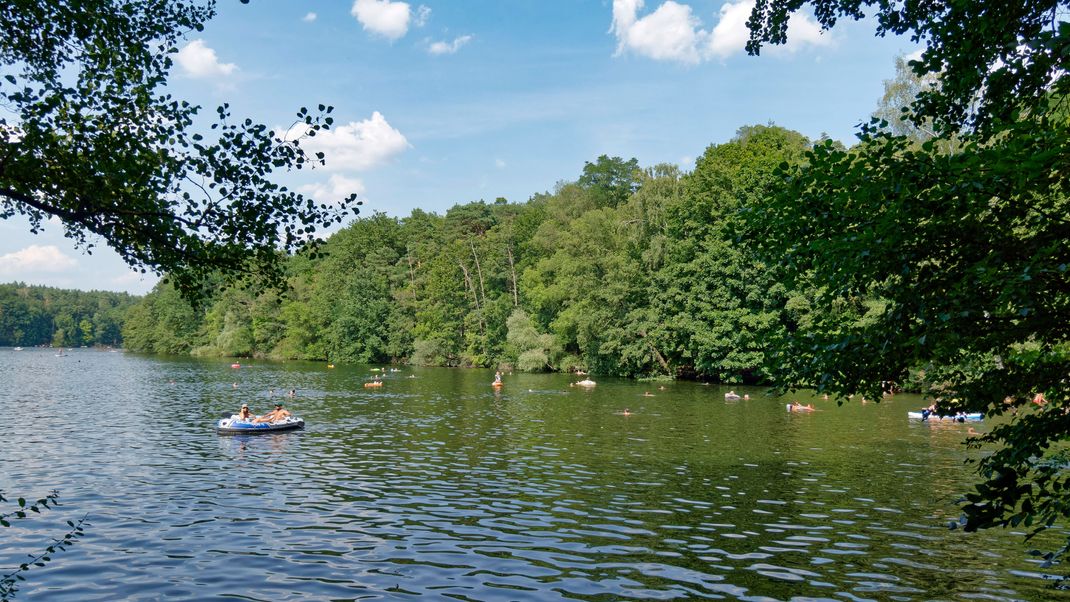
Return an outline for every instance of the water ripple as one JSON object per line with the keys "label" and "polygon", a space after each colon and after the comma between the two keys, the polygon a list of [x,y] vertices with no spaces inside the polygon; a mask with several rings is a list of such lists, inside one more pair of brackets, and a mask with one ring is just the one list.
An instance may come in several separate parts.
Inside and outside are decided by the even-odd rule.
{"label": "water ripple", "polygon": [[[64,520],[90,514],[89,535],[46,567],[32,570],[23,592],[27,599],[72,600],[239,598],[247,600],[404,599],[419,597],[470,600],[569,600],[648,599],[822,600],[1043,599],[1051,578],[1024,554],[1020,539],[1007,533],[965,534],[944,529],[940,500],[969,483],[960,446],[902,421],[901,406],[844,407],[801,422],[784,415],[782,403],[753,393],[750,405],[713,403],[724,391],[679,382],[658,397],[636,402],[643,385],[602,380],[598,391],[569,391],[563,376],[519,375],[500,396],[486,390],[487,375],[478,371],[420,370],[416,379],[389,372],[383,390],[363,390],[367,370],[259,362],[235,372],[225,362],[157,359],[79,349],[63,373],[41,367],[52,354],[0,352],[0,370],[15,381],[0,392],[8,418],[0,449],[0,487],[8,494],[35,494],[59,487],[64,506],[2,533],[0,568],[47,542]],[[265,409],[280,392],[297,387],[299,396],[286,402],[309,422],[305,432],[219,438],[209,426],[244,401]],[[626,398],[639,420],[616,416]]]}

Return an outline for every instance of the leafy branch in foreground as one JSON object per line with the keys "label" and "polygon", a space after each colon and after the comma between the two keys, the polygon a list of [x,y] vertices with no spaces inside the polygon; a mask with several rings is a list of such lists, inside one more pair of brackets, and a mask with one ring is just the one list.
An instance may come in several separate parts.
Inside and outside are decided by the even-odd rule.
{"label": "leafy branch in foreground", "polygon": [[323,164],[324,154],[307,155],[300,141],[332,126],[331,107],[320,105],[317,112],[302,108],[296,113],[301,135],[294,139],[250,119],[232,119],[227,104],[217,108],[214,123],[198,123],[199,107],[159,91],[166,85],[178,47],[188,33],[201,30],[215,14],[215,2],[186,2],[174,0],[88,0],[81,2],[39,2],[35,0],[0,1],[0,20],[6,24],[0,41],[0,219],[22,215],[35,233],[53,216],[63,222],[66,236],[88,251],[99,237],[135,269],[168,274],[178,289],[191,298],[215,272],[232,277],[257,272],[275,284],[281,280],[281,252],[291,252],[317,243],[316,233],[356,212],[355,194],[339,205],[319,204],[274,182],[275,174]]}
{"label": "leafy branch in foreground", "polygon": [[[996,449],[976,462],[982,482],[965,499],[966,530],[1002,526],[1031,528],[1030,537],[1070,517],[1070,466],[1063,458],[1070,433],[1070,222],[1070,30],[1068,0],[937,0],[923,3],[880,0],[824,0],[812,2],[816,18],[827,30],[840,18],[860,19],[874,10],[878,34],[907,34],[927,47],[910,65],[918,78],[938,77],[938,84],[922,87],[902,115],[914,127],[930,130],[924,142],[894,133],[879,119],[861,128],[859,145],[849,150],[818,144],[802,166],[782,166],[782,189],[747,212],[746,243],[789,274],[796,289],[814,290],[809,321],[779,339],[770,369],[782,386],[810,386],[845,397],[856,392],[879,397],[885,381],[902,381],[909,371],[923,370],[944,411],[978,411],[1011,417],[971,444],[993,443]],[[765,42],[784,43],[790,16],[807,3],[800,0],[758,0],[750,21],[752,54]],[[1067,546],[1046,559],[1056,561]]]}
{"label": "leafy branch in foreground", "polygon": [[[53,506],[59,505],[58,500],[59,494],[57,490],[53,490],[44,498],[39,499],[27,505],[26,498],[18,498],[16,502],[19,508],[10,512],[4,513],[0,513],[0,526],[6,527],[10,527],[9,518],[24,519],[28,517],[27,512],[40,513],[42,509],[48,509],[50,504]],[[0,491],[0,503],[9,501]]]}
{"label": "leafy branch in foreground", "polygon": [[[52,555],[59,551],[65,551],[67,547],[74,544],[76,540],[84,535],[83,523],[87,520],[84,516],[76,522],[68,520],[66,525],[70,528],[62,537],[53,539],[53,543],[46,547],[42,552],[30,555],[28,560],[22,563],[14,570],[0,577],[0,602],[6,602],[14,597],[19,588],[19,583],[26,580],[23,574],[33,567],[43,567],[48,562],[52,560]],[[30,513],[40,514],[42,510],[50,509],[59,505],[58,501],[59,495],[58,491],[54,490],[45,497],[30,503],[24,498],[16,499],[17,509],[6,513],[0,513],[0,527],[11,527],[10,519],[20,520],[28,518]],[[0,493],[0,503],[10,501]]]}

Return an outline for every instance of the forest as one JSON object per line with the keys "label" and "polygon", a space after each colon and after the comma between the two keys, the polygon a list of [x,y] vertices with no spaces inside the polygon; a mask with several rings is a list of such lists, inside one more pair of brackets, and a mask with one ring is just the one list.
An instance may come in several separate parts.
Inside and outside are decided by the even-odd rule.
{"label": "forest", "polygon": [[526,371],[581,371],[629,377],[693,378],[729,382],[761,382],[766,341],[806,319],[806,297],[786,292],[773,268],[757,260],[737,243],[740,210],[769,193],[777,166],[800,162],[812,142],[797,132],[771,125],[742,127],[732,141],[709,146],[689,174],[672,165],[641,167],[636,159],[602,156],[584,165],[578,178],[520,204],[501,199],[456,205],[442,215],[416,210],[402,219],[376,214],[358,219],[329,238],[315,257],[302,252],[287,258],[285,290],[251,284],[211,287],[196,310],[169,284],[161,284],[127,313],[123,334],[127,349],[154,353],[312,360],[354,363],[411,363],[419,365],[505,367]]}
{"label": "forest", "polygon": [[0,346],[30,346],[49,345],[57,347],[98,346],[117,346],[122,344],[121,329],[126,312],[138,302],[140,298],[124,293],[97,291],[88,292],[14,283],[0,284]]}

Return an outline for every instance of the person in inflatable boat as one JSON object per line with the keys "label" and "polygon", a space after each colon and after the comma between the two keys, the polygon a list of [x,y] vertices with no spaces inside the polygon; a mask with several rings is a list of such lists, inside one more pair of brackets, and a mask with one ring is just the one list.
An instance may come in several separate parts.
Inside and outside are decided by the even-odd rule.
{"label": "person in inflatable boat", "polygon": [[274,410],[264,415],[257,418],[253,421],[254,423],[273,422],[279,421],[291,415],[288,411],[284,409],[282,404],[276,404]]}

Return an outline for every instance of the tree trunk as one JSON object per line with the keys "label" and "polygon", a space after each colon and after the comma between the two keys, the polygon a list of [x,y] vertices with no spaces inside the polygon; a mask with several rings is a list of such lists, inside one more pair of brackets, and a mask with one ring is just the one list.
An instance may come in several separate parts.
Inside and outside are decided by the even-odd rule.
{"label": "tree trunk", "polygon": [[409,253],[407,248],[407,259],[409,268],[410,276],[410,283],[412,295],[414,302],[418,300],[416,290],[415,278],[413,262],[411,254]]}
{"label": "tree trunk", "polygon": [[471,291],[475,308],[479,322],[482,337],[485,339],[485,334],[486,328],[483,318],[483,314],[478,296],[468,270],[464,263],[459,261],[459,266],[461,267],[464,277],[466,288]]}
{"label": "tree trunk", "polygon": [[514,308],[518,307],[518,286],[514,260],[511,246],[507,248],[507,252],[512,280],[513,288]]}
{"label": "tree trunk", "polygon": [[480,283],[480,290],[482,301],[482,305],[486,307],[486,298],[485,293],[484,280],[473,240],[469,240]]}
{"label": "tree trunk", "polygon": [[[657,361],[662,367],[666,374],[673,376],[673,373],[670,366],[667,361],[654,345],[648,341],[646,341],[648,346],[653,353]],[[638,334],[644,339],[646,339],[648,335],[645,329],[639,329]]]}

